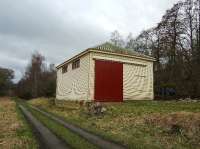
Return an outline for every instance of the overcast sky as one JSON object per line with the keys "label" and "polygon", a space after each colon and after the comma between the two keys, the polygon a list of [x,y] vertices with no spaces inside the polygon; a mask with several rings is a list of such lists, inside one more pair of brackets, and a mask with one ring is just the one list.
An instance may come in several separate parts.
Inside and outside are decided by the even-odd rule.
{"label": "overcast sky", "polygon": [[46,57],[47,62],[58,64],[77,53],[89,47],[94,46],[109,40],[110,34],[113,30],[118,30],[123,36],[127,36],[129,32],[132,32],[134,37],[144,29],[155,26],[160,20],[165,11],[171,7],[177,0],[83,0],[7,0],[0,0],[0,67],[6,67],[15,70],[15,82],[18,81],[23,74],[26,66],[27,65],[32,53],[37,50]]}

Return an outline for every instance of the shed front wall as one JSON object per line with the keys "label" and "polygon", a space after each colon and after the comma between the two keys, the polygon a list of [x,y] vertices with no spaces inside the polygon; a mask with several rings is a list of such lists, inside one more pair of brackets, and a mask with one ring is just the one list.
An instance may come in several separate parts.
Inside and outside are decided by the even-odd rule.
{"label": "shed front wall", "polygon": [[92,100],[94,99],[95,73],[95,59],[103,60],[107,60],[123,62],[123,100],[151,100],[154,98],[153,89],[153,62],[149,61],[132,58],[120,56],[118,56],[110,54],[98,53],[93,52],[91,53],[90,62],[90,78],[89,82],[90,94],[90,99]]}
{"label": "shed front wall", "polygon": [[72,62],[68,64],[68,70],[66,73],[62,73],[62,68],[59,68],[57,71],[57,82],[56,97],[57,99],[68,100],[88,100],[89,98],[88,92],[89,92],[89,80],[90,54],[83,55],[85,56],[80,57],[80,67],[72,70]]}

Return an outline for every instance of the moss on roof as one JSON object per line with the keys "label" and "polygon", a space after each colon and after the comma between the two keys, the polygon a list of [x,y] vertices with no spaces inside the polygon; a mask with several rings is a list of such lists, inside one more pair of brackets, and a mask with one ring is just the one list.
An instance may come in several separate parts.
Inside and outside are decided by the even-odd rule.
{"label": "moss on roof", "polygon": [[131,55],[141,57],[148,58],[152,58],[150,59],[154,58],[137,52],[131,49],[121,48],[123,47],[116,46],[109,42],[105,42],[107,43],[104,43],[100,45],[90,48],[90,49],[102,51],[116,53]]}
{"label": "moss on roof", "polygon": [[[148,59],[152,61],[156,61],[154,60],[156,59],[150,56],[145,55],[137,52],[132,49],[128,49],[113,45],[113,44],[109,42],[106,42],[102,44],[94,47],[89,48],[86,50],[93,50],[102,51],[116,53],[130,55],[139,57]],[[81,56],[79,55],[85,52],[84,50],[83,52],[77,55],[66,61],[62,63],[55,68],[57,68],[61,67],[63,64],[74,59],[77,56]]]}

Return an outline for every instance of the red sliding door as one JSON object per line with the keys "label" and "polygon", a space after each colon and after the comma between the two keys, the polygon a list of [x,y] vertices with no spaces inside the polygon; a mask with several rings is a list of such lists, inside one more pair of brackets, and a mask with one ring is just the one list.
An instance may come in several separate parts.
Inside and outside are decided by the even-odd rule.
{"label": "red sliding door", "polygon": [[108,61],[99,60],[95,60],[95,93],[94,97],[96,101],[105,102],[122,102],[123,100],[123,64],[118,62]]}

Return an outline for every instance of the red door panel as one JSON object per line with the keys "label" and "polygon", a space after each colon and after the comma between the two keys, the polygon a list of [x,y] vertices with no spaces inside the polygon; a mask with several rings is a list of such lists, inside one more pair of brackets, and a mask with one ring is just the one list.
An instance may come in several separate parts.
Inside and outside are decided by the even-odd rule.
{"label": "red door panel", "polygon": [[111,61],[95,60],[95,99],[96,101],[105,102],[119,102],[123,101],[123,64],[121,63]]}

